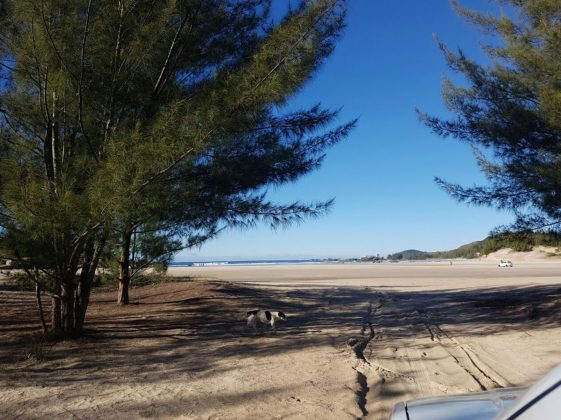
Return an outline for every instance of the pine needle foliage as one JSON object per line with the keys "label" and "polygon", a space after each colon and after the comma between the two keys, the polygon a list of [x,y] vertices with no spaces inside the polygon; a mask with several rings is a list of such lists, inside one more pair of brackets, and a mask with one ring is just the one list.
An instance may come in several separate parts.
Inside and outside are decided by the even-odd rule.
{"label": "pine needle foliage", "polygon": [[513,211],[517,217],[512,227],[496,229],[533,230],[558,229],[561,221],[561,4],[558,0],[496,1],[505,9],[500,16],[470,10],[453,1],[458,13],[485,33],[492,36],[492,44],[484,47],[490,61],[486,66],[473,61],[461,51],[453,52],[441,43],[441,47],[450,69],[464,76],[467,85],[457,85],[446,79],[443,84],[443,95],[446,105],[455,116],[450,119],[444,119],[420,113],[422,119],[436,134],[461,140],[472,146],[479,166],[488,179],[488,185],[467,187],[451,184],[437,177],[436,182],[453,197],[461,201],[476,205],[492,206]]}
{"label": "pine needle foliage", "polygon": [[272,204],[263,192],[270,186],[294,181],[320,166],[326,150],[346,137],[356,121],[333,126],[338,114],[318,105],[298,111],[287,111],[288,102],[311,79],[332,50],[344,26],[345,8],[344,0],[302,0],[276,24],[270,17],[270,0],[177,0],[159,2],[151,0],[4,0],[0,8],[0,217],[3,246],[27,265],[34,280],[53,296],[52,326],[67,336],[81,333],[91,285],[99,261],[109,250],[122,248],[120,267],[130,281],[130,269],[152,262],[164,264],[179,248],[198,245],[229,226],[248,227],[264,220],[276,227],[323,214],[332,202]]}

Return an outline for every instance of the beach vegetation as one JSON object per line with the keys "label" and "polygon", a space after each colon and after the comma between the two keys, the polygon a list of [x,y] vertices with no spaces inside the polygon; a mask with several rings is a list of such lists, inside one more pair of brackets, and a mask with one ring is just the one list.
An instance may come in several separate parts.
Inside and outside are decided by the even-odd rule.
{"label": "beach vegetation", "polygon": [[451,71],[462,76],[457,84],[447,77],[443,83],[443,98],[452,115],[449,119],[433,116],[420,112],[421,119],[433,132],[441,136],[454,138],[470,145],[480,168],[487,179],[486,185],[464,186],[436,178],[437,184],[458,201],[480,206],[489,206],[512,212],[516,216],[513,225],[496,228],[498,232],[507,230],[524,231],[528,230],[537,231],[558,230],[561,222],[561,179],[559,169],[561,165],[561,42],[561,4],[558,0],[496,1],[502,8],[502,14],[483,13],[466,8],[454,1],[458,13],[489,37],[484,49],[488,59],[484,64],[471,59],[461,51],[453,51],[440,41],[440,47]]}
{"label": "beach vegetation", "polygon": [[279,19],[273,19],[269,0],[95,1],[91,0],[1,1],[0,30],[0,234],[7,257],[21,262],[30,281],[37,285],[37,296],[47,293],[52,300],[51,329],[68,338],[82,333],[91,290],[98,268],[109,260],[118,261],[119,303],[127,304],[130,279],[149,265],[165,268],[174,253],[183,248],[197,246],[227,228],[248,227],[264,221],[278,227],[326,213],[333,200],[314,203],[272,203],[267,198],[267,188],[294,181],[319,167],[328,148],[345,138],[356,121],[337,123],[338,112],[315,105],[300,110],[289,107],[290,99],[301,90],[332,51],[344,26],[345,6],[344,0],[302,0]]}
{"label": "beach vegetation", "polygon": [[510,232],[503,232],[492,235],[482,240],[469,243],[449,251],[435,251],[431,252],[416,250],[407,250],[389,254],[387,260],[414,260],[437,259],[456,259],[454,258],[469,259],[478,258],[503,249],[510,249],[517,252],[525,252],[532,251],[535,246],[556,247],[561,247],[561,234],[556,231],[543,232],[521,231],[514,231]]}

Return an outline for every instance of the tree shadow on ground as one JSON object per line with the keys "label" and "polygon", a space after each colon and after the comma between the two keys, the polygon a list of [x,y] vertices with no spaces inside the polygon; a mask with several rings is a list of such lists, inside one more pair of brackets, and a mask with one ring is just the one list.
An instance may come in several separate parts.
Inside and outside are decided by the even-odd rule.
{"label": "tree shadow on ground", "polygon": [[[531,328],[544,329],[560,327],[561,317],[561,285],[539,285],[482,289],[396,292],[365,287],[349,287],[294,289],[290,287],[261,288],[225,283],[206,284],[203,291],[192,297],[191,286],[197,282],[178,285],[171,283],[136,289],[137,304],[119,308],[103,294],[93,300],[84,338],[46,345],[44,359],[36,363],[22,362],[22,342],[10,341],[0,351],[0,375],[9,378],[13,387],[31,383],[54,384],[76,384],[94,381],[110,384],[130,382],[131,377],[153,382],[187,374],[203,377],[236,368],[235,363],[224,362],[263,357],[279,352],[295,352],[322,346],[345,347],[348,338],[363,334],[365,322],[371,322],[374,329],[382,327],[396,339],[409,337],[413,334],[429,334],[423,326],[429,318],[433,324],[446,324],[449,332],[455,335],[489,335]],[[18,292],[12,301],[8,295],[0,300],[0,337],[26,331],[37,322],[32,296]],[[288,316],[287,322],[280,324],[277,333],[262,327],[256,334],[247,329],[244,320],[246,311],[259,308],[284,311]],[[107,375],[109,370],[123,375]]]}

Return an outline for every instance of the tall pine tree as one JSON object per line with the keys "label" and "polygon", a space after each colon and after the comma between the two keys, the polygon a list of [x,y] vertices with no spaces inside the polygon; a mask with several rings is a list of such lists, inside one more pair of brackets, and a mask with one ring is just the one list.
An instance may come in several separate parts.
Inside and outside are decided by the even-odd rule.
{"label": "tall pine tree", "polygon": [[276,24],[269,18],[269,0],[196,0],[168,1],[21,0],[4,2],[6,12],[0,25],[0,58],[4,83],[0,87],[1,138],[6,157],[0,165],[0,201],[4,242],[26,265],[32,278],[53,296],[52,326],[67,336],[79,334],[84,324],[91,282],[106,243],[119,233],[122,251],[120,301],[126,302],[134,239],[144,234],[143,254],[171,251],[177,238],[188,234],[187,245],[214,235],[221,227],[265,219],[280,224],[323,212],[330,203],[281,205],[268,202],[262,191],[266,186],[292,181],[318,167],[326,149],[346,136],[354,122],[328,129],[337,114],[316,107],[298,112],[282,112],[289,99],[308,81],[332,50],[345,21],[343,0],[304,0]]}

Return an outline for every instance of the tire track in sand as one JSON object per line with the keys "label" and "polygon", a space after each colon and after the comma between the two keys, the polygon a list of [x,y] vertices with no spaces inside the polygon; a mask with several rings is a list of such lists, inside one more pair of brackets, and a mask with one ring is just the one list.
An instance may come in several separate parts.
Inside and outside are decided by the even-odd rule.
{"label": "tire track in sand", "polygon": [[430,335],[431,341],[439,343],[444,349],[463,370],[474,379],[483,391],[495,388],[502,388],[506,386],[506,381],[497,374],[493,372],[471,351],[467,345],[463,345],[455,338],[442,329],[439,325],[432,320],[430,315],[424,311],[415,308],[415,312],[425,319],[424,324],[427,330]]}
{"label": "tire track in sand", "polygon": [[379,365],[372,362],[366,358],[364,352],[372,340],[376,338],[376,332],[373,323],[373,316],[378,313],[385,303],[385,299],[381,298],[376,302],[376,307],[372,300],[369,301],[362,322],[359,337],[350,338],[347,343],[353,352],[356,360],[355,366],[352,367],[356,374],[356,383],[355,387],[356,401],[359,409],[364,417],[368,416],[367,403],[367,396],[370,389],[368,385],[368,374],[373,368],[385,382],[384,377],[398,375],[397,373],[388,370]]}

